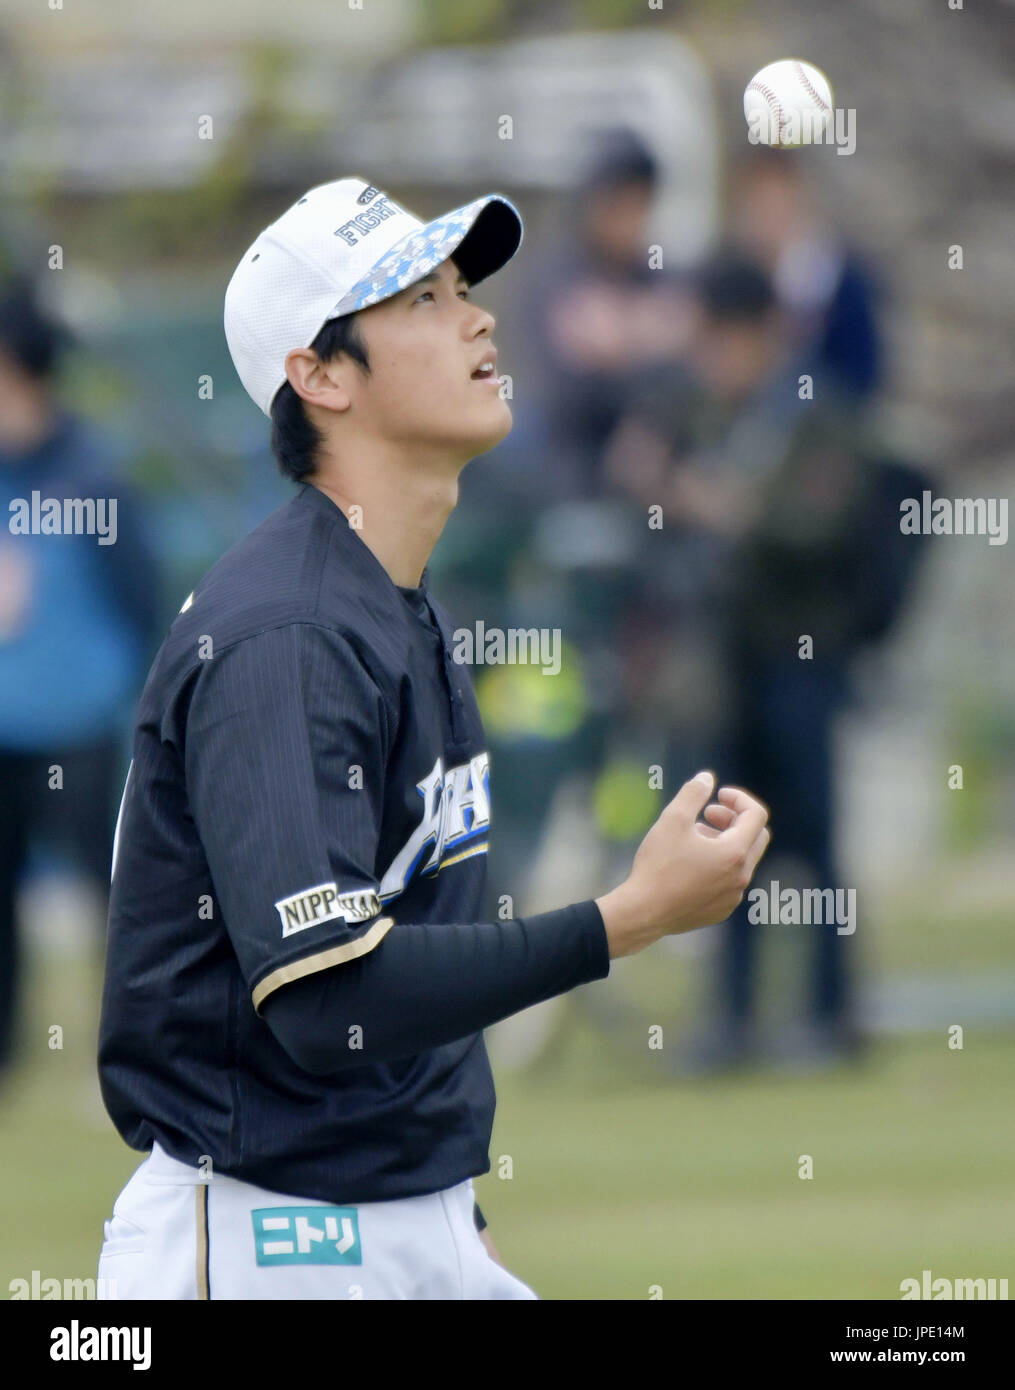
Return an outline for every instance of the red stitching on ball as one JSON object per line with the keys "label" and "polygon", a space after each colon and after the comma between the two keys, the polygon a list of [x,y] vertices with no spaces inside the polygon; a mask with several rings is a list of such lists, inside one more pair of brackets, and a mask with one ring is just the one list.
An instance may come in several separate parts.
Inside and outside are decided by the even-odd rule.
{"label": "red stitching on ball", "polygon": [[773,108],[777,123],[777,140],[781,144],[784,118],[780,102],[772,89],[765,85],[753,80],[748,86],[747,91],[758,91]]}
{"label": "red stitching on ball", "polygon": [[793,66],[797,74],[808,93],[817,104],[826,111],[830,113],[832,109],[823,99],[810,81],[802,65],[798,60],[794,60]]}

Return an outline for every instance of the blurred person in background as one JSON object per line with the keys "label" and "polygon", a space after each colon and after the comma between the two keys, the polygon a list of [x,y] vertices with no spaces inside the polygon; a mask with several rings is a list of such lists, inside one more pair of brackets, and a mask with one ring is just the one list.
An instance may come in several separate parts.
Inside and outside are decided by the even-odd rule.
{"label": "blurred person in background", "polygon": [[[561,628],[567,643],[564,671],[536,677],[517,669],[479,677],[477,691],[499,768],[500,834],[493,861],[501,883],[523,883],[525,867],[535,862],[557,791],[578,769],[599,766],[607,744],[602,692],[609,682],[625,574],[608,552],[617,546],[612,516],[596,510],[602,495],[600,456],[633,383],[647,367],[672,359],[686,345],[691,297],[683,278],[651,264],[649,224],[660,180],[657,158],[638,135],[624,126],[596,131],[560,235],[534,256],[516,311],[514,338],[526,347],[517,375],[521,431],[501,476],[491,467],[483,485],[492,489],[498,476],[504,478],[504,504],[492,509],[506,528],[512,514],[511,496],[521,494],[525,532],[509,535],[512,559],[501,619],[505,626]],[[533,515],[532,495],[541,499],[541,513]]]}
{"label": "blurred person in background", "polygon": [[[123,771],[122,742],[150,652],[156,608],[156,570],[135,499],[118,472],[114,443],[59,402],[56,389],[62,356],[70,341],[69,331],[47,311],[29,277],[15,273],[0,285],[0,622],[0,1074],[11,1065],[17,1051],[20,955],[16,924],[16,896],[33,847],[40,842],[67,853],[104,902],[108,891],[116,800]],[[24,533],[19,518],[30,514],[33,497],[58,500],[62,525],[64,499],[103,499],[107,544],[99,544],[100,534],[44,534],[42,523]]]}
{"label": "blurred person in background", "polygon": [[624,127],[601,132],[576,194],[565,236],[536,262],[525,293],[522,328],[531,377],[546,431],[547,481],[560,492],[586,497],[597,490],[596,466],[631,385],[643,369],[672,358],[686,343],[689,324],[689,295],[681,277],[650,265],[649,221],[659,181],[658,161],[639,137]]}
{"label": "blurred person in background", "polygon": [[[644,381],[605,453],[609,484],[646,506],[662,504],[665,520],[659,546],[644,546],[647,581],[684,570],[684,612],[698,633],[710,633],[715,660],[697,681],[684,683],[685,698],[699,706],[696,727],[713,738],[713,764],[724,779],[753,786],[770,809],[783,886],[841,888],[835,860],[833,736],[836,718],[850,696],[850,663],[858,651],[888,633],[908,587],[917,550],[899,531],[899,500],[926,484],[922,474],[903,461],[881,457],[851,394],[824,389],[814,400],[799,388],[810,348],[795,341],[766,270],[734,251],[723,250],[701,272],[701,313],[689,359]],[[807,1017],[785,1033],[779,1052],[791,1066],[859,1056],[863,1043],[855,1019],[855,938],[832,921],[804,928],[812,937]],[[761,1054],[756,1015],[758,935],[767,928],[752,922],[747,898],[726,926],[717,959],[716,998],[712,1021],[687,1047],[678,1065],[691,1073],[719,1070],[755,1059]],[[657,662],[663,668],[683,637],[663,615]],[[670,743],[671,778],[686,761],[686,750]],[[680,726],[696,713],[675,709],[670,720]]]}
{"label": "blurred person in background", "polygon": [[806,369],[815,377],[816,392],[830,386],[840,394],[862,401],[875,393],[883,381],[883,350],[878,321],[881,288],[867,259],[821,215],[798,152],[753,145],[734,168],[730,192],[730,236],[736,245],[768,270],[785,315],[786,330],[792,342],[806,355]]}

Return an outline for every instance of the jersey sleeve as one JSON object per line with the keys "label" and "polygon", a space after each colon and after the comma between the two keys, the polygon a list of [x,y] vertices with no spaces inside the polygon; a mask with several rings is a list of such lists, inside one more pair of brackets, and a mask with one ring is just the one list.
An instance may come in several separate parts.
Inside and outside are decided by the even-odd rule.
{"label": "jersey sleeve", "polygon": [[281,985],[372,951],[393,923],[381,914],[377,869],[385,764],[394,721],[381,692],[345,637],[313,623],[293,623],[247,637],[206,660],[195,683],[187,715],[184,757],[188,801],[210,870],[215,900],[256,1010]]}

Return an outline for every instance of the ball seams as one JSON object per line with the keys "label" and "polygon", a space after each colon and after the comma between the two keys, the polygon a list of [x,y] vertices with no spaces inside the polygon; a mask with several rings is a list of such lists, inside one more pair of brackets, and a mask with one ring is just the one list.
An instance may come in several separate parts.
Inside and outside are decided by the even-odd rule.
{"label": "ball seams", "polygon": [[784,116],[781,105],[775,92],[765,84],[753,80],[748,84],[747,91],[755,91],[762,95],[765,100],[773,110],[777,123],[777,139],[781,144],[782,136],[782,129],[784,122]]}
{"label": "ball seams", "polygon": [[819,107],[827,113],[831,113],[832,109],[824,100],[818,92],[808,77],[805,69],[799,60],[793,60],[793,66],[795,71],[806,91]]}

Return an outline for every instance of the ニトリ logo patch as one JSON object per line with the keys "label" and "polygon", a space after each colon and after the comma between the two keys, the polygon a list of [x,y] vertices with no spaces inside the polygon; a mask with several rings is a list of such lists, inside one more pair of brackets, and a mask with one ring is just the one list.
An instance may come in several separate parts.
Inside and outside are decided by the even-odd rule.
{"label": "\u30cb\u30c8\u30ea logo patch", "polygon": [[301,1264],[348,1265],[363,1264],[356,1207],[309,1206],[256,1209],[252,1210],[256,1263],[260,1266]]}

